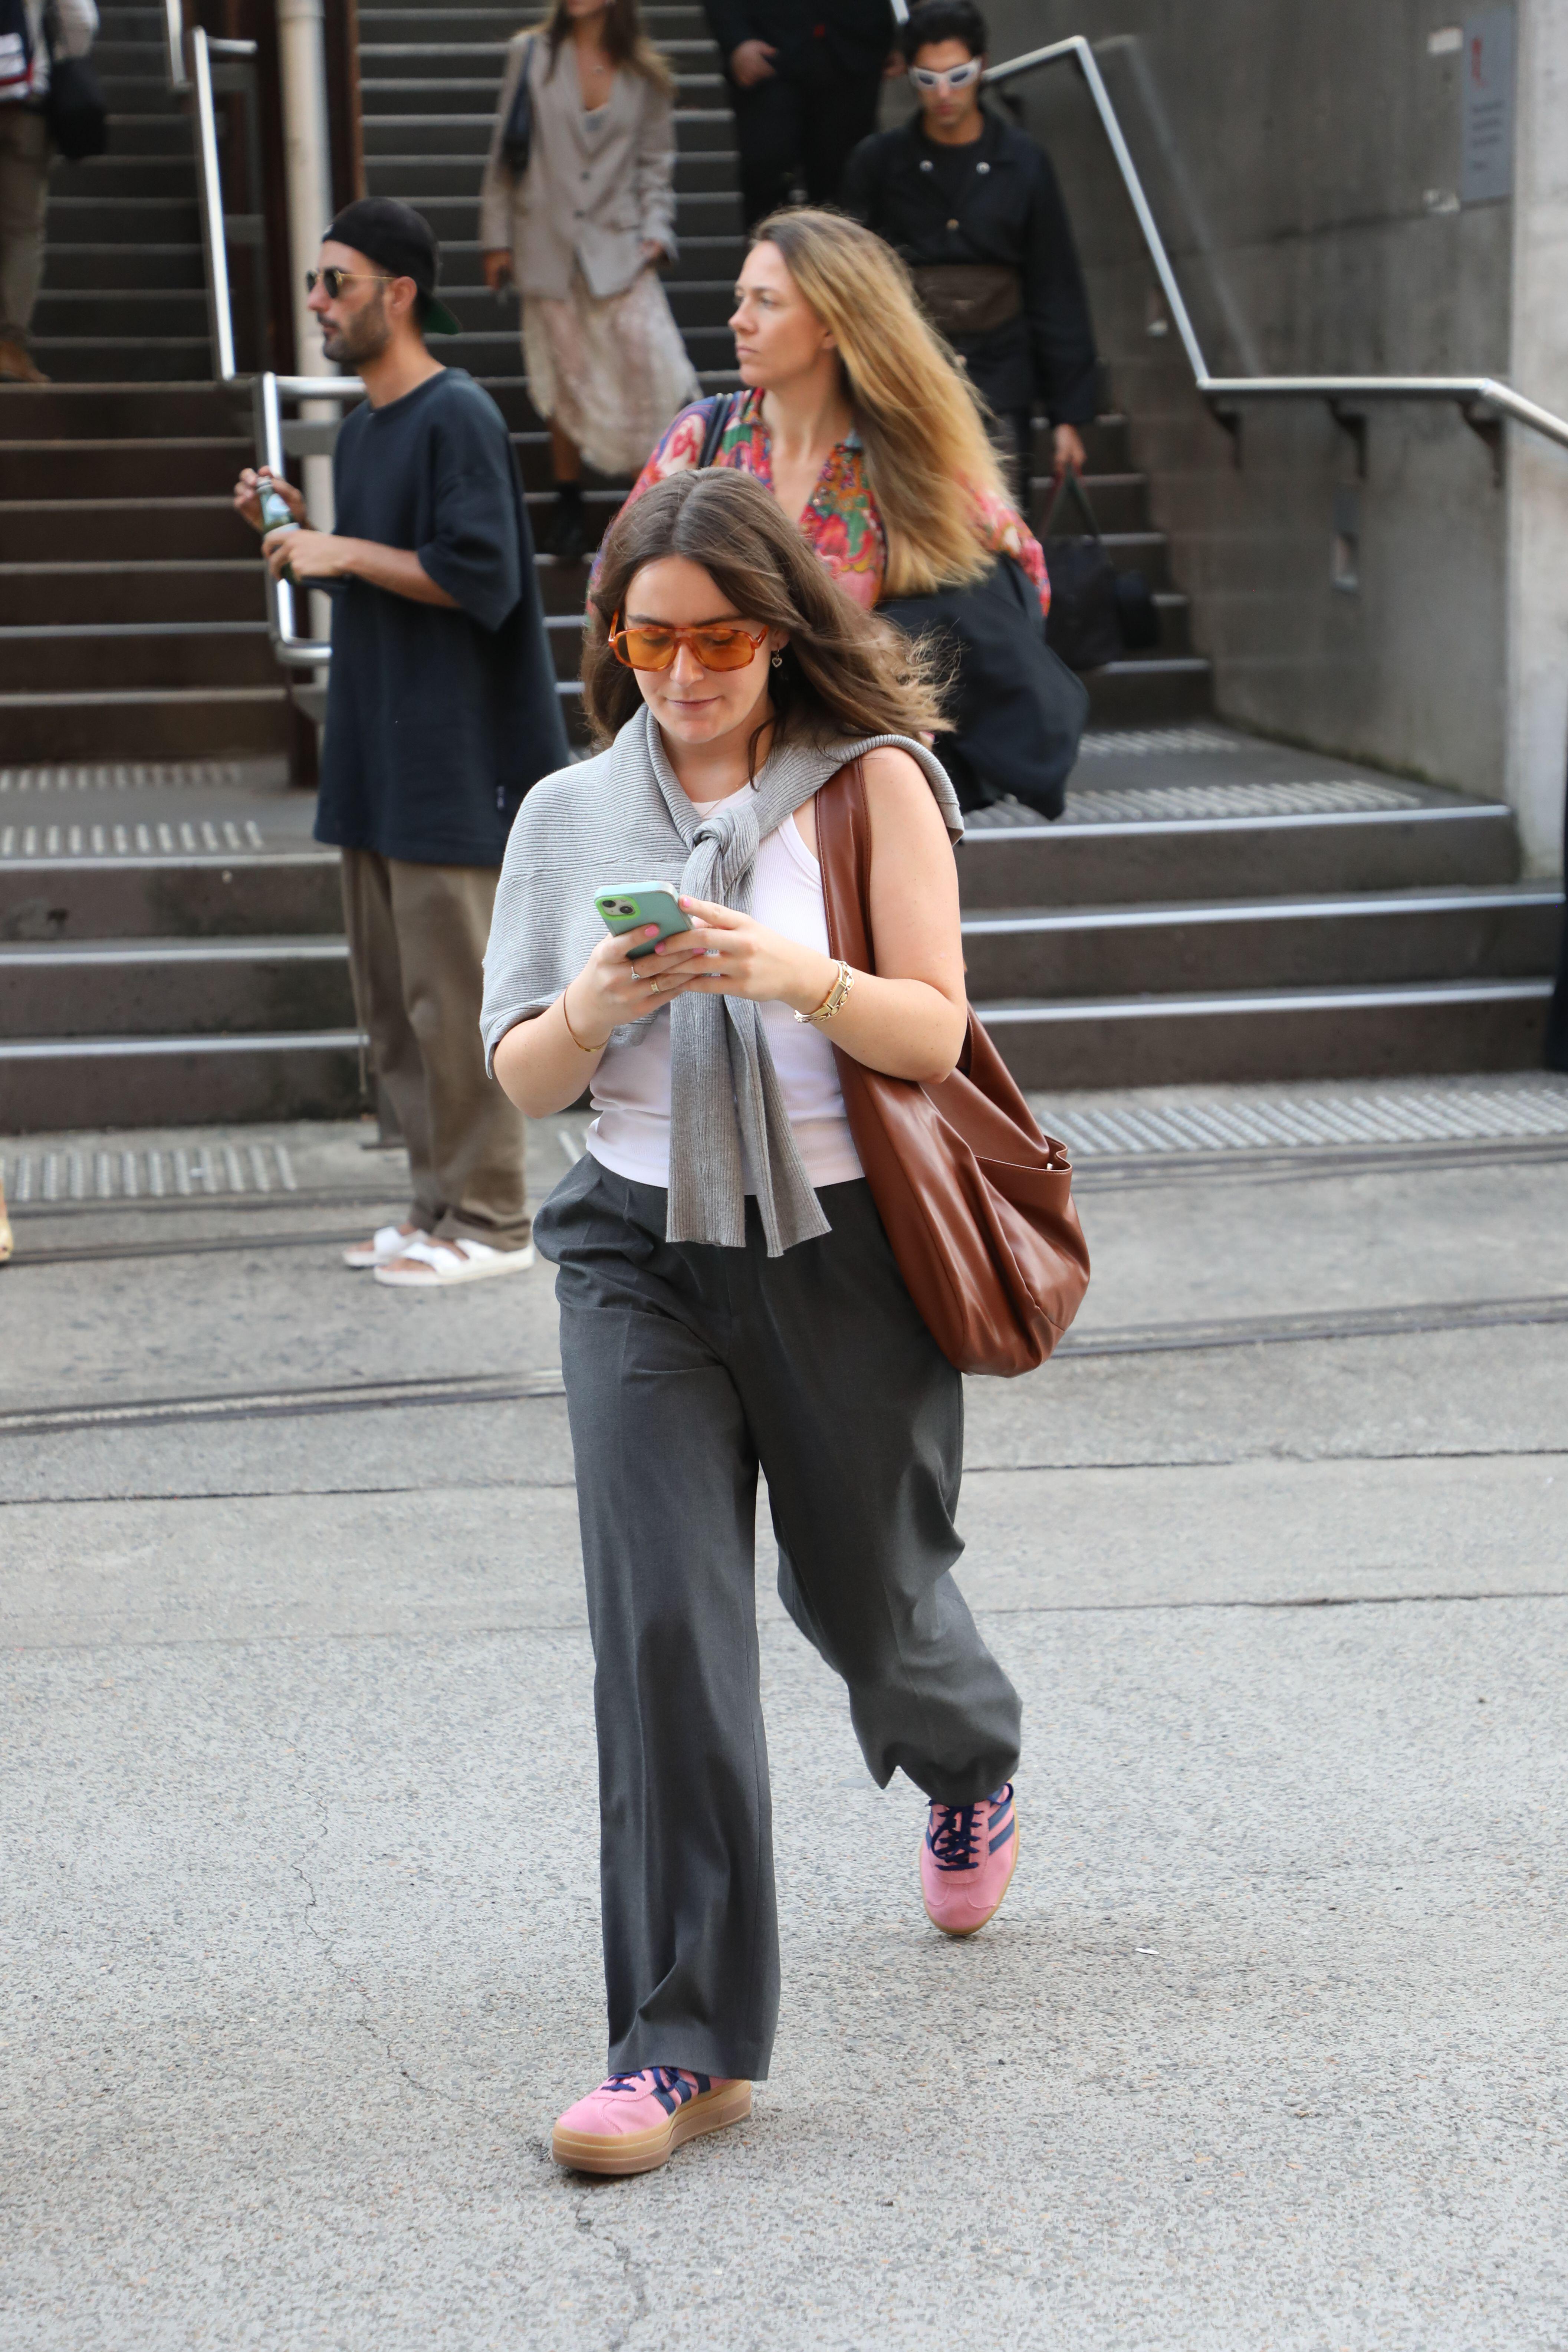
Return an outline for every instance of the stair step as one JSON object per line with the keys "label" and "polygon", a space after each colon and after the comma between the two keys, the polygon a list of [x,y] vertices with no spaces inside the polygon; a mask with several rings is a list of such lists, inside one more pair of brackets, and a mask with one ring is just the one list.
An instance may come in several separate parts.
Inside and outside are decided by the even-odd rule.
{"label": "stair step", "polygon": [[248,444],[248,399],[221,385],[181,383],[0,386],[0,442],[59,440],[70,438],[160,441],[174,437],[218,438],[242,436]]}
{"label": "stair step", "polygon": [[51,196],[47,222],[48,250],[78,244],[125,244],[129,246],[200,243],[201,219],[193,168],[191,194],[82,195]]}
{"label": "stair step", "polygon": [[[312,846],[296,852],[172,854],[126,852],[49,859],[0,855],[0,940],[84,940],[179,936],[184,938],[333,934],[343,921],[338,851]],[[99,820],[111,832],[123,806],[116,794]],[[0,841],[12,819],[10,807],[0,803]]]}
{"label": "stair step", "polygon": [[46,373],[59,381],[96,381],[118,383],[141,379],[157,383],[182,380],[199,383],[212,380],[210,344],[205,333],[200,339],[168,336],[36,336],[33,340],[34,358]]}
{"label": "stair step", "polygon": [[264,686],[182,688],[178,687],[0,693],[0,733],[8,761],[37,764],[79,761],[195,759],[250,756],[287,751],[291,737],[288,688],[279,683]]}
{"label": "stair step", "polygon": [[1259,1080],[1452,1073],[1538,1066],[1552,983],[1548,980],[1491,980],[1400,987],[1268,991],[1163,998],[1118,998],[1065,1003],[976,1003],[975,1008],[1021,1086],[1046,1091]]}
{"label": "stair step", "polygon": [[205,297],[204,252],[199,243],[141,244],[90,242],[59,244],[48,255],[47,289],[48,295],[89,289],[95,299],[106,292],[121,294],[142,289],[192,290],[205,305]]}
{"label": "stair step", "polygon": [[258,558],[202,562],[155,560],[106,564],[0,564],[0,626],[256,620],[265,614],[264,567]]}
{"label": "stair step", "polygon": [[276,686],[280,682],[264,617],[235,621],[215,620],[57,625],[0,628],[0,708],[20,694],[68,694],[86,677],[100,692]]}
{"label": "stair step", "polygon": [[[957,862],[964,915],[1026,905],[1035,908],[1133,905],[1184,898],[1214,900],[1509,883],[1519,872],[1518,836],[1511,811],[1502,804],[1456,800],[1401,810],[1369,809],[1335,814],[1149,818],[1107,823],[1064,821],[990,831],[977,824],[967,833]],[[1080,759],[1078,776],[1092,763]]]}
{"label": "stair step", "polygon": [[1146,726],[1201,719],[1213,709],[1213,679],[1210,663],[1197,656],[1159,656],[1121,659],[1086,675],[1091,724],[1099,726]]}
{"label": "stair step", "polygon": [[92,499],[132,489],[142,498],[231,494],[238,472],[255,455],[249,438],[205,436],[92,440],[85,436],[47,441],[0,441],[0,499],[19,499],[23,495],[57,499]]}
{"label": "stair step", "polygon": [[229,497],[205,498],[105,498],[89,501],[55,500],[17,501],[0,509],[0,528],[6,558],[19,562],[61,561],[124,561],[153,554],[165,560],[255,556],[256,535],[233,510]]}
{"label": "stair step", "polygon": [[355,1023],[346,940],[330,937],[0,944],[0,1035],[42,1039],[110,1034],[129,1037],[235,1035],[351,1028]]}
{"label": "stair step", "polygon": [[194,1115],[214,1122],[351,1118],[362,1108],[359,1033],[345,1028],[318,1034],[298,1033],[239,1037],[89,1038],[0,1042],[0,1100],[11,1132],[43,1132],[104,1127],[142,1128],[189,1123]]}
{"label": "stair step", "polygon": [[74,164],[58,164],[49,178],[50,207],[47,234],[50,246],[59,242],[56,230],[56,207],[65,202],[106,205],[112,199],[195,201],[196,168],[194,155],[127,155],[113,153]]}
{"label": "stair step", "polygon": [[1115,995],[1395,983],[1484,978],[1538,978],[1552,972],[1562,920],[1563,895],[1554,888],[1516,884],[1507,887],[1161,905],[994,914],[967,917],[963,929],[968,984],[976,1000],[1043,995],[1057,1000]]}

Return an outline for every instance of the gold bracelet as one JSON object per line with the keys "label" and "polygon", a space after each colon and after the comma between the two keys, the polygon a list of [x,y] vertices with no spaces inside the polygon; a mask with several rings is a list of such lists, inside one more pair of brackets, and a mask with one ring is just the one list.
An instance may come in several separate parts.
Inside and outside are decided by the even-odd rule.
{"label": "gold bracelet", "polygon": [[565,1003],[565,990],[558,1002],[569,1036],[579,1051],[590,1055],[601,1053],[607,1047],[608,1038],[599,1046],[585,1045],[577,1036],[572,1025]]}
{"label": "gold bracelet", "polygon": [[825,1026],[837,1015],[847,999],[855,982],[854,970],[841,959],[837,961],[837,976],[826,996],[816,1010],[808,1013],[795,1013],[795,1019],[799,1024]]}

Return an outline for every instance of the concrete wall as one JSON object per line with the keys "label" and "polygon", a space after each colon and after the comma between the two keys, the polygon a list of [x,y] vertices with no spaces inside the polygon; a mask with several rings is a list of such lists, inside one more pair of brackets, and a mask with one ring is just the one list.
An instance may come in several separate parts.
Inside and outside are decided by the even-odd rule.
{"label": "concrete wall", "polygon": [[[1082,81],[1070,65],[1018,83],[1028,126],[1054,152],[1079,233],[1113,394],[1134,420],[1134,449],[1153,479],[1155,503],[1226,714],[1279,736],[1516,801],[1537,866],[1557,856],[1568,700],[1568,612],[1552,592],[1551,625],[1523,630],[1522,616],[1542,607],[1542,567],[1555,564],[1568,592],[1568,467],[1545,459],[1551,530],[1541,529],[1542,460],[1509,442],[1499,483],[1492,453],[1449,406],[1371,410],[1363,453],[1319,404],[1247,408],[1237,446],[1196,396]],[[1287,0],[992,0],[994,61],[1080,30],[1092,39],[1215,372],[1496,373],[1568,414],[1567,0],[1521,0],[1521,162],[1527,202],[1460,203],[1463,46],[1428,47],[1432,33],[1463,21],[1439,0],[1322,0],[1310,9]],[[1355,537],[1355,586],[1332,584],[1335,531]],[[1531,316],[1515,341],[1510,290],[1516,276]]]}

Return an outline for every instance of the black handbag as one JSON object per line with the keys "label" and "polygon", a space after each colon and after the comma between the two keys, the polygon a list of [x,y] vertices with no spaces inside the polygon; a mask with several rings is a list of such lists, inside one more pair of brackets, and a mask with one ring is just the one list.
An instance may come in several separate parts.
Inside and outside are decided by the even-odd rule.
{"label": "black handbag", "polygon": [[963,809],[974,810],[1009,794],[1050,820],[1059,816],[1089,709],[1088,689],[1047,643],[1034,585],[1011,557],[998,556],[988,573],[976,583],[924,595],[889,599],[877,610],[910,637],[935,630],[955,666],[954,688],[949,701],[949,729],[937,736],[932,749],[951,774]]}
{"label": "black handbag", "polygon": [[533,106],[531,84],[531,58],[533,39],[531,36],[524,45],[521,68],[502,136],[501,152],[504,162],[514,178],[520,179],[527,173],[531,155],[533,129]]}
{"label": "black handbag", "polygon": [[58,53],[59,29],[52,6],[45,14],[44,28],[50,57],[50,78],[41,105],[49,136],[60,155],[69,162],[85,160],[105,152],[109,139],[109,112],[96,72],[86,58],[68,58]]}
{"label": "black handbag", "polygon": [[[1090,670],[1120,658],[1125,653],[1147,650],[1159,641],[1159,614],[1143,575],[1136,571],[1118,573],[1105,548],[1089,501],[1076,470],[1068,467],[1059,484],[1046,523],[1043,543],[1051,595],[1047,625],[1047,641],[1074,671]],[[1071,497],[1087,529],[1081,536],[1050,536],[1063,498]]]}

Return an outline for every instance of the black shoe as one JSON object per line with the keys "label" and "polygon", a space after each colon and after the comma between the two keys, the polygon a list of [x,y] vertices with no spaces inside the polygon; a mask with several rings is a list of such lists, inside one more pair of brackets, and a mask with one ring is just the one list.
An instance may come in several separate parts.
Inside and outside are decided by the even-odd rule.
{"label": "black shoe", "polygon": [[558,490],[549,532],[549,551],[559,564],[575,566],[583,562],[586,541],[586,526],[581,493],[565,497]]}

